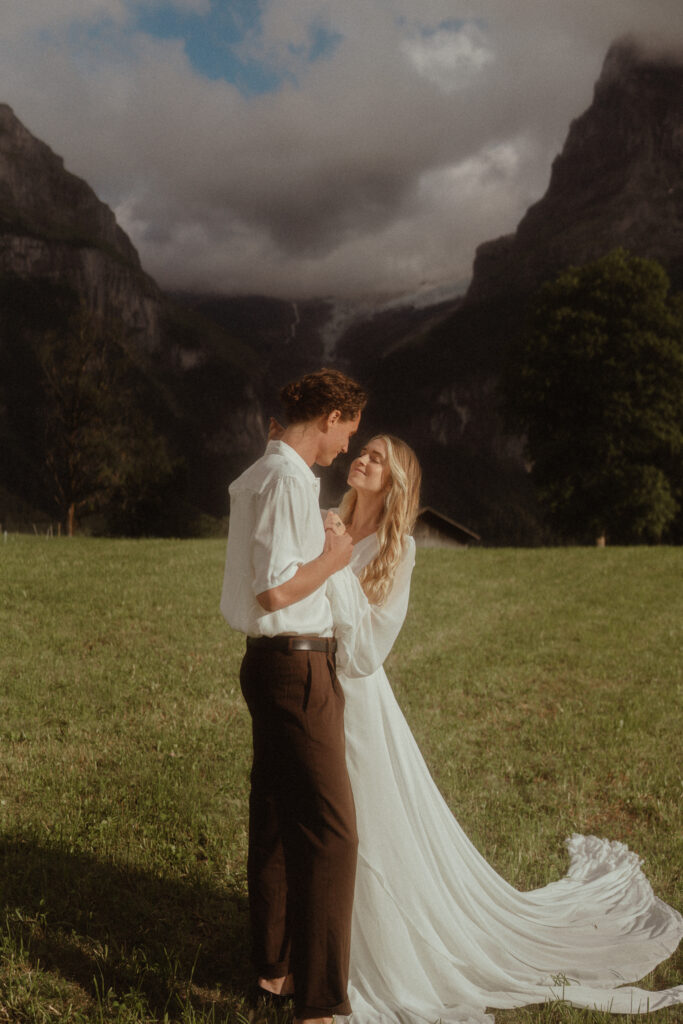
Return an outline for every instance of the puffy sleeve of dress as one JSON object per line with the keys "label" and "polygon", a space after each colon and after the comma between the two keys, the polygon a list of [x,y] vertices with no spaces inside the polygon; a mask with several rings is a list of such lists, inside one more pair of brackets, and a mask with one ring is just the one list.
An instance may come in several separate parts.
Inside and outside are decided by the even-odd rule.
{"label": "puffy sleeve of dress", "polygon": [[351,568],[347,567],[328,578],[327,595],[331,605],[337,643],[337,668],[346,675],[355,678],[369,676],[381,666],[389,653],[404,622],[408,606],[411,576],[415,561],[415,542],[409,534],[404,537],[403,551],[390,592],[382,605],[371,604],[364,593],[358,579]]}

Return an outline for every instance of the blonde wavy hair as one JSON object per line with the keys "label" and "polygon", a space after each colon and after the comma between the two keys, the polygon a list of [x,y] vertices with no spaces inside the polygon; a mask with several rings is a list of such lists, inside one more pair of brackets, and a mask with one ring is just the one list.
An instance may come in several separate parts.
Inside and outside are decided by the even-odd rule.
{"label": "blonde wavy hair", "polygon": [[[379,553],[364,569],[359,578],[362,588],[371,603],[379,605],[385,601],[391,589],[402,552],[405,535],[412,533],[419,509],[421,478],[421,469],[416,455],[406,443],[392,435],[378,434],[370,440],[384,442],[387,450],[387,463],[389,471],[389,484],[385,497],[384,510],[377,530]],[[356,492],[351,488],[343,497],[339,510],[340,517],[346,525],[351,521],[357,498]]]}

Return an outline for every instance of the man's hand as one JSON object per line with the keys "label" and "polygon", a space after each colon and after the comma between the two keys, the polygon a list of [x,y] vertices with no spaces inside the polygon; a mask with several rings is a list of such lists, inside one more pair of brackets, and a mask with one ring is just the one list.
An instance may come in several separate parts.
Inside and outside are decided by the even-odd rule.
{"label": "man's hand", "polygon": [[301,566],[290,580],[258,595],[256,600],[266,612],[271,613],[282,609],[306,597],[325,582],[333,574],[348,565],[353,551],[353,542],[346,532],[340,535],[329,529],[325,531],[325,543],[322,553],[315,559]]}
{"label": "man's hand", "polygon": [[332,571],[337,571],[343,568],[349,564],[353,550],[353,543],[350,536],[345,532],[340,534],[336,532],[331,528],[325,530],[325,542],[323,554],[329,556],[331,563],[334,567]]}

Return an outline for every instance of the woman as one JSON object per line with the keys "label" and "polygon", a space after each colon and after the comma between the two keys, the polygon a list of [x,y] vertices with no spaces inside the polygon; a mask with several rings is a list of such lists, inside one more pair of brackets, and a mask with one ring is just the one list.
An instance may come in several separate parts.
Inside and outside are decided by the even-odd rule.
{"label": "woman", "polygon": [[623,1013],[648,1011],[683,1002],[683,986],[663,992],[614,987],[640,978],[673,952],[683,932],[681,915],[656,898],[640,869],[638,857],[620,843],[577,835],[568,841],[571,864],[567,877],[533,892],[519,893],[495,873],[468,840],[435,787],[381,666],[404,620],[416,547],[410,534],[418,511],[420,472],[416,458],[407,445],[388,435],[372,438],[352,464],[339,515],[355,544],[351,567],[331,578],[327,587],[338,629],[338,671],[346,696],[345,722],[348,767],[356,804],[359,848],[352,933],[349,995],[355,1024],[478,1024],[494,1020],[484,1009],[513,1007],[563,998],[575,1005]]}

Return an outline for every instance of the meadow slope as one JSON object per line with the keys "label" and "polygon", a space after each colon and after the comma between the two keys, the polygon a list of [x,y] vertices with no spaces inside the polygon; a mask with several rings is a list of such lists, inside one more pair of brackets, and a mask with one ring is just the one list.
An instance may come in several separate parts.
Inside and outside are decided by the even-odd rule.
{"label": "meadow slope", "polygon": [[[0,546],[0,890],[0,1021],[141,1024],[154,1021],[286,1023],[292,1014],[251,1002],[245,864],[250,734],[237,678],[244,640],[228,629],[218,612],[224,541],[50,539],[10,535]],[[658,896],[682,910],[680,734],[683,552],[674,548],[590,549],[419,551],[408,618],[386,669],[437,783],[469,836],[499,872],[519,888],[534,888],[562,875],[567,865],[563,839],[575,830],[621,840],[638,852]],[[621,1019],[557,1005],[496,1013],[497,1024],[612,1024]],[[679,983],[682,961],[674,957],[645,980],[646,988]],[[652,1016],[653,1024],[679,1020],[672,1009]]]}

